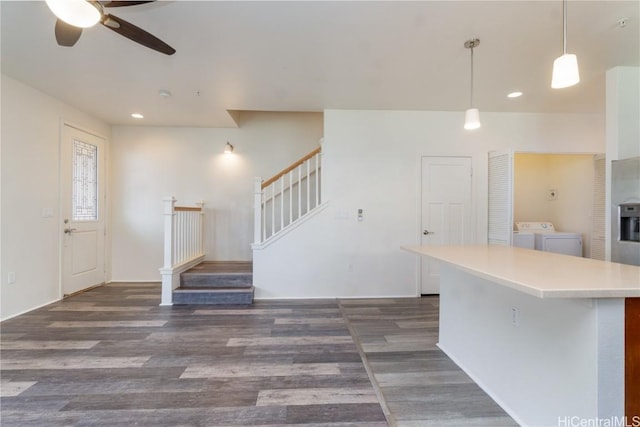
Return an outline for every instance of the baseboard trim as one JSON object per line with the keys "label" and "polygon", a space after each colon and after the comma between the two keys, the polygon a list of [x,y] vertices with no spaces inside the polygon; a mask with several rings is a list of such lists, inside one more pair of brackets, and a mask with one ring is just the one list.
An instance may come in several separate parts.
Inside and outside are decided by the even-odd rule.
{"label": "baseboard trim", "polygon": [[160,284],[162,282],[158,280],[124,280],[118,279],[120,280],[112,280],[107,282],[107,284],[116,283],[156,283]]}
{"label": "baseboard trim", "polygon": [[5,318],[1,319],[0,318],[0,323],[5,321],[30,312],[44,307],[60,301],[63,299],[59,298],[43,304],[37,306],[21,312],[15,314]]}
{"label": "baseboard trim", "polygon": [[510,406],[505,403],[502,399],[498,398],[488,386],[476,376],[474,372],[469,369],[447,350],[439,341],[436,346],[459,367],[493,400],[517,423],[522,426],[526,425],[517,415]]}
{"label": "baseboard trim", "polygon": [[346,300],[369,299],[383,299],[387,298],[402,299],[415,299],[421,297],[402,295],[395,296],[391,295],[378,295],[348,296],[301,296],[291,297],[285,296],[263,297],[254,297],[254,301],[261,300],[306,300],[304,299],[313,300]]}
{"label": "baseboard trim", "polygon": [[106,282],[103,282],[98,284],[70,293],[72,294],[63,294],[62,300],[63,298],[63,300],[70,297],[75,296],[94,289],[102,286],[106,284]]}

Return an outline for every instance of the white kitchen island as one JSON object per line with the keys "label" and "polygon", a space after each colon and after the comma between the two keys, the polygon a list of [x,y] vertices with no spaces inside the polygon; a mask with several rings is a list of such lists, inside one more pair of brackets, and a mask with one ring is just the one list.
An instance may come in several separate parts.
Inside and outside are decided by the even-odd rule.
{"label": "white kitchen island", "polygon": [[520,424],[528,426],[572,426],[579,422],[622,419],[625,411],[625,298],[640,297],[640,267],[631,266],[514,247],[479,245],[475,246],[406,246],[401,249],[440,261],[440,316],[439,347]]}

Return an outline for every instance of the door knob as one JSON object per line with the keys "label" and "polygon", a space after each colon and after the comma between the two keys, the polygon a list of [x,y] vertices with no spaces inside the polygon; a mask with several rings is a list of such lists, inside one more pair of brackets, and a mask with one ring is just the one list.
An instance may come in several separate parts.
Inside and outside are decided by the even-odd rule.
{"label": "door knob", "polygon": [[431,232],[427,230],[424,230],[423,233],[423,235],[430,235],[435,234],[435,232]]}
{"label": "door knob", "polygon": [[65,228],[64,231],[65,234],[70,234],[74,231],[76,231],[76,228]]}

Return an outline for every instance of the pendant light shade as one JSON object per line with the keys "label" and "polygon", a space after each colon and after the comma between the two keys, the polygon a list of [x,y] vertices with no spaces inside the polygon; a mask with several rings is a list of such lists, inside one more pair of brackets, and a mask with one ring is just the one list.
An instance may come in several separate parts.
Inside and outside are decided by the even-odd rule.
{"label": "pendant light shade", "polygon": [[580,81],[577,59],[576,55],[572,54],[564,54],[554,60],[551,87],[555,89],[563,88],[575,85]]}
{"label": "pendant light shade", "polygon": [[468,108],[465,113],[465,120],[464,129],[469,130],[478,129],[481,125],[479,115],[479,110],[476,108]]}
{"label": "pendant light shade", "polygon": [[553,66],[551,87],[557,89],[569,87],[579,83],[580,79],[577,59],[576,55],[567,53],[566,45],[567,43],[566,31],[567,25],[567,0],[563,0],[563,55],[555,59]]}
{"label": "pendant light shade", "polygon": [[89,2],[85,0],[46,0],[46,3],[52,12],[61,20],[75,27],[86,28],[90,27],[96,24],[100,21],[101,15],[99,10]]}
{"label": "pendant light shade", "polygon": [[479,110],[472,105],[474,105],[473,100],[474,76],[473,69],[473,49],[479,45],[480,40],[476,38],[476,39],[467,40],[464,44],[464,47],[470,49],[471,54],[470,55],[471,62],[470,73],[470,108],[466,110],[465,114],[465,118],[464,129],[469,130],[480,128],[481,125],[479,115]]}

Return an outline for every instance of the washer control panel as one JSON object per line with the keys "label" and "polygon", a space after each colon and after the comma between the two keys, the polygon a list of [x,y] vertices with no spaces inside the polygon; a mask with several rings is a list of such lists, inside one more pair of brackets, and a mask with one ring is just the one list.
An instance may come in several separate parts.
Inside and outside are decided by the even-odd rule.
{"label": "washer control panel", "polygon": [[552,233],[556,231],[552,223],[548,222],[516,222],[515,225],[516,231],[521,232],[547,233]]}

